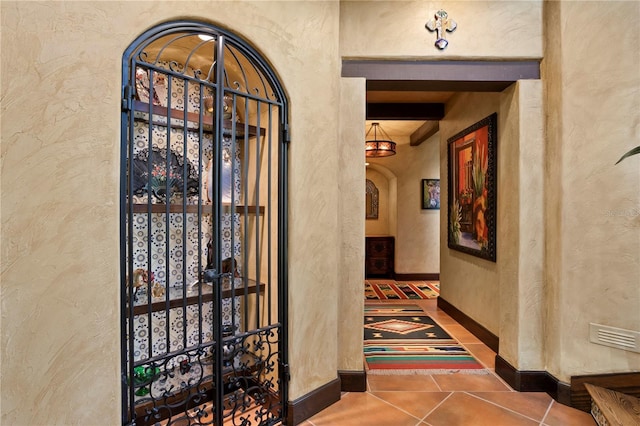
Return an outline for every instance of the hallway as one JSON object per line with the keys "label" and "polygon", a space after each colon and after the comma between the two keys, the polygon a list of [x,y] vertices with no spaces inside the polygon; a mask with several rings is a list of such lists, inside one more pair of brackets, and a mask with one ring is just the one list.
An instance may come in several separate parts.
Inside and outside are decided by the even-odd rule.
{"label": "hallway", "polygon": [[592,426],[596,424],[590,414],[559,404],[545,393],[516,393],[494,373],[495,353],[445,313],[437,307],[437,299],[402,301],[385,301],[385,303],[413,303],[419,306],[491,371],[491,375],[478,375],[468,374],[399,376],[367,375],[367,392],[344,393],[340,401],[302,423],[303,426],[541,426]]}

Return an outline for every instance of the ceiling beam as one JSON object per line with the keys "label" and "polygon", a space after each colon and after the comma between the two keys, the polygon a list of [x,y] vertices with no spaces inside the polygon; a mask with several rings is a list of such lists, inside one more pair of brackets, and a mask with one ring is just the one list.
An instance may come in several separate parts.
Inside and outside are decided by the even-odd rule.
{"label": "ceiling beam", "polygon": [[427,121],[419,128],[413,132],[410,136],[410,146],[419,146],[420,144],[428,139],[439,131],[439,121]]}
{"label": "ceiling beam", "polygon": [[427,92],[431,91],[442,92],[501,92],[513,83],[512,81],[449,81],[405,80],[366,80],[366,91],[382,91],[405,92],[419,92],[423,91]]}
{"label": "ceiling beam", "polygon": [[444,104],[440,103],[367,103],[366,110],[366,120],[441,120],[444,116]]}

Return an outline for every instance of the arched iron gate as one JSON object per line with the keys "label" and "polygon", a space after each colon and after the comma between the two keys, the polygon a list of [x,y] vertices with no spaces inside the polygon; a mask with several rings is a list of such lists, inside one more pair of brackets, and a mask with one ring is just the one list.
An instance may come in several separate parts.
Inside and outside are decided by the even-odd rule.
{"label": "arched iron gate", "polygon": [[180,21],[163,24],[144,33],[123,53],[121,197],[122,424],[269,425],[285,423],[288,379],[286,325],[287,104],[283,89],[265,61],[247,43],[230,33],[204,23]]}

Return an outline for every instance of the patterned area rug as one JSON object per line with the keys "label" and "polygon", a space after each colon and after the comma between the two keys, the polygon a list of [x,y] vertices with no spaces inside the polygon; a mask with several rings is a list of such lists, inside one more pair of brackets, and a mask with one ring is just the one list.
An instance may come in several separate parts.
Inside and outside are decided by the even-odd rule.
{"label": "patterned area rug", "polygon": [[487,370],[462,346],[416,305],[365,305],[364,338],[364,352],[369,374],[378,375],[438,374],[464,373],[471,374],[488,374]]}
{"label": "patterned area rug", "polygon": [[399,282],[392,280],[365,280],[365,298],[368,300],[398,300],[421,299],[430,299],[437,298],[439,294],[439,282],[435,281],[413,281]]}

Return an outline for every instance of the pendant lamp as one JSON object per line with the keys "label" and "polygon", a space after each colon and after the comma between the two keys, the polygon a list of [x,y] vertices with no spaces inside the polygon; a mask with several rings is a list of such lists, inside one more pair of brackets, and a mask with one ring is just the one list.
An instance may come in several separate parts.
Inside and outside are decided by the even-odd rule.
{"label": "pendant lamp", "polygon": [[[396,145],[377,122],[373,122],[366,134],[365,151],[365,157],[388,157],[396,154]],[[368,138],[373,129],[373,139],[368,139]],[[380,140],[378,134],[380,132]]]}

